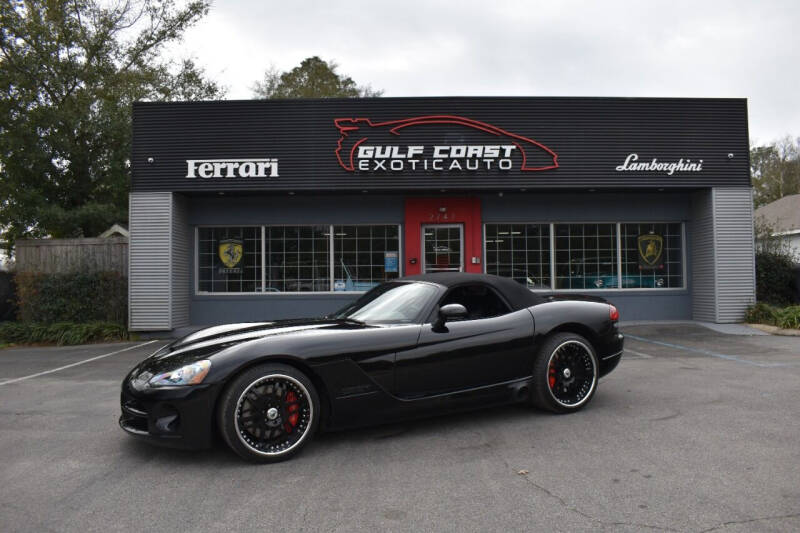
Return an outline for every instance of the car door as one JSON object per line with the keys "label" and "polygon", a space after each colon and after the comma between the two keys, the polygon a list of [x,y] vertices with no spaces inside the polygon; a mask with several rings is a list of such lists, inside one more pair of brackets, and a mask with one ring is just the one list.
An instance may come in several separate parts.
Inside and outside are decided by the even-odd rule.
{"label": "car door", "polygon": [[[513,310],[490,286],[479,283],[472,283],[452,288],[446,292],[421,330],[417,346],[397,354],[395,369],[395,387],[397,396],[409,398],[421,397],[495,384],[531,375],[532,343],[534,327],[532,315],[527,309]],[[458,302],[467,308],[468,314],[463,320],[448,321],[442,329],[434,327],[433,322],[441,305]]]}

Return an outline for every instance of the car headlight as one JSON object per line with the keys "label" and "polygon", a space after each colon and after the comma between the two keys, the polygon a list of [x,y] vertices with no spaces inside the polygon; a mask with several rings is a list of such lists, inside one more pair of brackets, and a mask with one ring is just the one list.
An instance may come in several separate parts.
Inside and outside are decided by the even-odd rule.
{"label": "car headlight", "polygon": [[208,373],[211,367],[211,362],[208,360],[201,360],[172,371],[158,374],[149,379],[148,384],[152,387],[170,386],[193,385],[201,383]]}

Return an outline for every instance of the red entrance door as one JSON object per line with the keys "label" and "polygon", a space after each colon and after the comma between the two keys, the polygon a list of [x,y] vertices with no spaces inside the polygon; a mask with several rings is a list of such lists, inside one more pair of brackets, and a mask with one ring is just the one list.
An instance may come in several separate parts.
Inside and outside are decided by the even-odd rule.
{"label": "red entrance door", "polygon": [[459,271],[481,273],[482,239],[480,200],[476,198],[408,198],[405,205],[405,273],[409,275],[431,272]]}

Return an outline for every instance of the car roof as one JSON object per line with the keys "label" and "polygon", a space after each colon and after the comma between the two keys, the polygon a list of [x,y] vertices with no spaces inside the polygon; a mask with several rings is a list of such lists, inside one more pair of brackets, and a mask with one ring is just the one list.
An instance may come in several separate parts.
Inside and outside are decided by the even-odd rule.
{"label": "car roof", "polygon": [[490,286],[503,296],[515,310],[532,306],[544,302],[544,298],[530,291],[527,287],[512,279],[488,274],[478,274],[458,272],[443,272],[437,273],[413,275],[401,278],[397,281],[411,281],[435,283],[448,288],[474,283],[482,283]]}

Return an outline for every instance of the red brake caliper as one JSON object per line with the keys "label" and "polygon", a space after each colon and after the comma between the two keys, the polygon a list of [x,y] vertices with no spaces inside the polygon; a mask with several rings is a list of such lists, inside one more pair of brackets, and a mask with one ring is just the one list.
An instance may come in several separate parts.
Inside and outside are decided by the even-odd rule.
{"label": "red brake caliper", "polygon": [[299,409],[298,398],[295,392],[289,391],[285,397],[285,401],[287,408],[287,412],[289,413],[288,420],[283,426],[287,433],[292,433],[293,428],[297,426],[299,419]]}
{"label": "red brake caliper", "polygon": [[554,366],[551,361],[550,367],[549,365],[548,379],[549,385],[551,389],[555,386],[556,380],[556,370]]}

